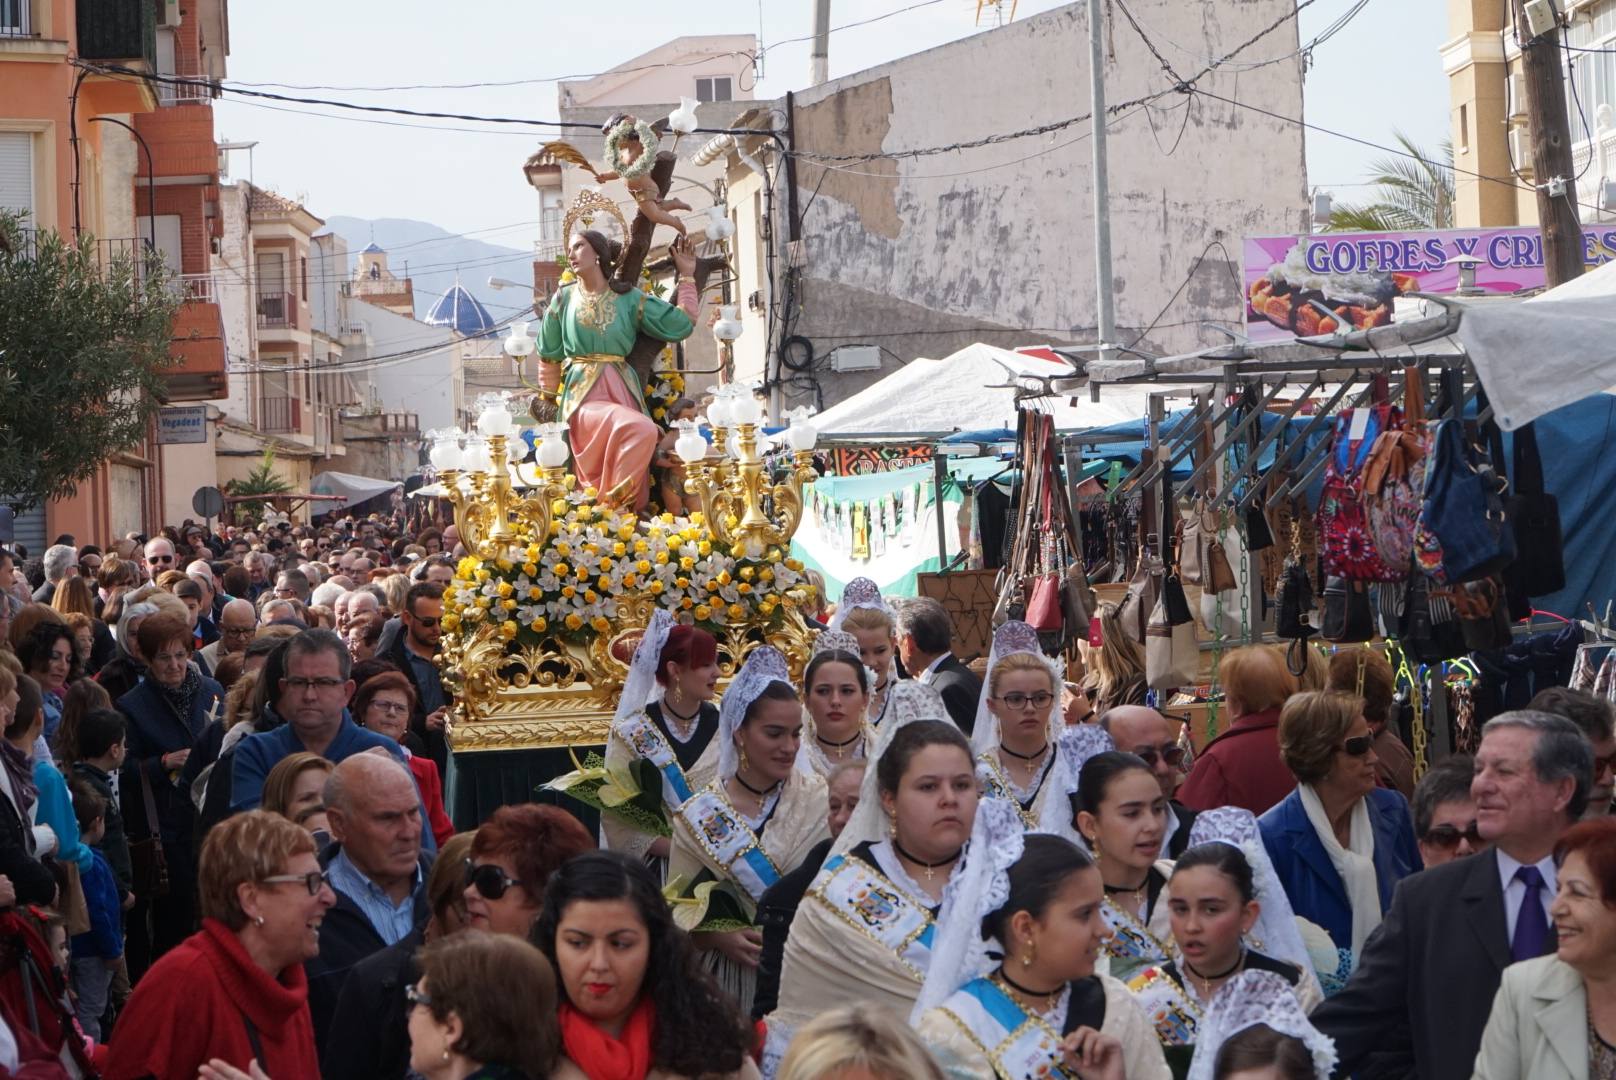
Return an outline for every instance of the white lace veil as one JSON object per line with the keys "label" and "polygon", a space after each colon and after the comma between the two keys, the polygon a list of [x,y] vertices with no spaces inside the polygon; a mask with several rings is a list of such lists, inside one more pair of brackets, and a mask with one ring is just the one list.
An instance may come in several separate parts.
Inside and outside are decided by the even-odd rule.
{"label": "white lace veil", "polygon": [[672,613],[659,607],[654,613],[634,654],[625,679],[614,718],[614,724],[639,713],[656,698],[659,687],[657,680],[658,661],[674,623]]}
{"label": "white lace veil", "polygon": [[1064,727],[1057,740],[1057,761],[1047,782],[1051,786],[1042,808],[1038,831],[1061,836],[1087,851],[1087,846],[1075,827],[1072,797],[1079,791],[1079,779],[1082,767],[1097,754],[1115,749],[1114,741],[1105,730],[1094,724],[1078,724]]}
{"label": "white lace veil", "polygon": [[1305,974],[1314,971],[1312,961],[1301,935],[1291,903],[1276,874],[1261,837],[1255,815],[1245,809],[1227,806],[1204,811],[1192,823],[1188,844],[1189,848],[1212,842],[1228,844],[1238,849],[1251,866],[1256,896],[1261,908],[1259,917],[1251,932],[1258,950],[1263,954],[1296,966]]}
{"label": "white lace veil", "polygon": [[895,632],[897,625],[897,615],[893,608],[885,602],[876,583],[868,577],[856,577],[847,583],[828,626],[831,631],[841,631],[847,617],[854,609],[867,608],[882,611],[888,618]]}
{"label": "white lace veil", "polygon": [[1036,630],[1021,620],[1008,620],[994,631],[991,649],[983,680],[983,690],[978,702],[972,737],[973,754],[978,757],[999,746],[999,721],[988,706],[994,668],[998,660],[1012,653],[1027,653],[1043,659],[1050,668],[1054,693],[1048,728],[1052,742],[1062,727],[1063,720],[1060,693],[1063,677],[1058,666],[1042,652]]}
{"label": "white lace veil", "polygon": [[1318,1080],[1330,1080],[1338,1059],[1334,1042],[1310,1023],[1289,983],[1280,974],[1264,971],[1245,971],[1236,976],[1217,991],[1200,1022],[1187,1080],[1214,1080],[1217,1055],[1226,1041],[1243,1030],[1260,1024],[1302,1041],[1310,1052]]}
{"label": "white lace veil", "polygon": [[780,682],[795,690],[785,656],[772,646],[762,645],[752,651],[722,697],[718,732],[719,750],[718,778],[721,782],[733,776],[738,766],[738,755],[734,737],[752,704],[772,683]]}
{"label": "white lace veil", "polygon": [[1024,828],[1016,807],[1006,799],[986,798],[979,801],[965,860],[952,880],[937,921],[937,932],[928,971],[910,1019],[915,1024],[927,1010],[937,1007],[968,982],[991,971],[993,963],[981,931],[983,918],[1009,901],[1008,871],[1024,852]]}
{"label": "white lace veil", "polygon": [[940,695],[933,687],[910,680],[896,682],[889,690],[891,701],[886,719],[878,729],[874,749],[867,756],[867,765],[861,786],[859,803],[832,848],[832,855],[844,853],[862,843],[879,841],[887,837],[887,819],[879,796],[878,773],[879,762],[890,746],[898,730],[921,719],[953,723]]}

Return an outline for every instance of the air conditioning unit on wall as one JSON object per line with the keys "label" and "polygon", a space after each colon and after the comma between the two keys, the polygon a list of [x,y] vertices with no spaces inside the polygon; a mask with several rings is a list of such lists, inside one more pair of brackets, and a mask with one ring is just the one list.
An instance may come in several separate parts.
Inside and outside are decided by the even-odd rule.
{"label": "air conditioning unit on wall", "polygon": [[881,365],[881,352],[879,347],[866,345],[838,347],[831,355],[831,369],[837,373],[848,373],[878,370]]}
{"label": "air conditioning unit on wall", "polygon": [[164,27],[177,27],[181,25],[182,20],[179,0],[161,0],[157,5],[159,18],[158,25]]}

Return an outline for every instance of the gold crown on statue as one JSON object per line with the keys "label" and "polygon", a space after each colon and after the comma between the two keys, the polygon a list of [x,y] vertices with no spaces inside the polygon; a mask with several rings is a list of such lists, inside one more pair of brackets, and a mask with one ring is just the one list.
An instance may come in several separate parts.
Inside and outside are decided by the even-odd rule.
{"label": "gold crown on statue", "polygon": [[597,188],[583,188],[575,196],[564,218],[562,235],[565,243],[570,244],[576,226],[581,223],[585,228],[597,228],[596,222],[599,215],[606,214],[615,220],[617,231],[615,236],[607,234],[609,239],[626,242],[629,232],[627,219],[616,203],[606,196]]}

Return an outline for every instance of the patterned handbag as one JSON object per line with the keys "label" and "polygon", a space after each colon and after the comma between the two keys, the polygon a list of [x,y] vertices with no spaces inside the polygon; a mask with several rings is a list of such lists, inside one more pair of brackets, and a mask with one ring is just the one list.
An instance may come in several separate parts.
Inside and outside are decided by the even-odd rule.
{"label": "patterned handbag", "polygon": [[1363,491],[1369,536],[1382,562],[1402,580],[1413,566],[1416,530],[1423,498],[1426,459],[1431,444],[1425,421],[1420,374],[1411,368],[1405,378],[1405,425],[1381,433],[1363,470]]}
{"label": "patterned handbag", "polygon": [[1337,421],[1334,445],[1327,465],[1318,516],[1326,574],[1351,581],[1372,582],[1401,580],[1407,574],[1387,565],[1380,555],[1371,537],[1362,488],[1364,467],[1377,440],[1387,429],[1401,425],[1400,411],[1390,406],[1372,406],[1363,417],[1358,410],[1343,410]]}

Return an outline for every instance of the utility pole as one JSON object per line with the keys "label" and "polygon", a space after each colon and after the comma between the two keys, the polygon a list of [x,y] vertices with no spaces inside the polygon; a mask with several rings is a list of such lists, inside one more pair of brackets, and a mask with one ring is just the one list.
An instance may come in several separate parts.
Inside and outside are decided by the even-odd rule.
{"label": "utility pole", "polygon": [[814,33],[811,58],[810,86],[819,86],[828,80],[828,59],[831,0],[814,0]]}
{"label": "utility pole", "polygon": [[1557,5],[1547,4],[1555,22],[1542,33],[1532,38],[1526,0],[1512,0],[1517,28],[1524,38],[1521,48],[1529,129],[1531,135],[1533,180],[1543,241],[1546,284],[1551,288],[1583,275],[1585,267],[1583,238],[1575,198],[1575,173],[1560,44]]}
{"label": "utility pole", "polygon": [[[1104,36],[1102,22],[1102,0],[1088,0],[1088,17],[1090,40],[1092,181],[1093,185],[1097,305],[1098,348],[1094,355],[1096,360],[1112,359],[1116,330],[1115,324],[1107,158]],[[1090,400],[1099,401],[1099,385],[1090,379]]]}

